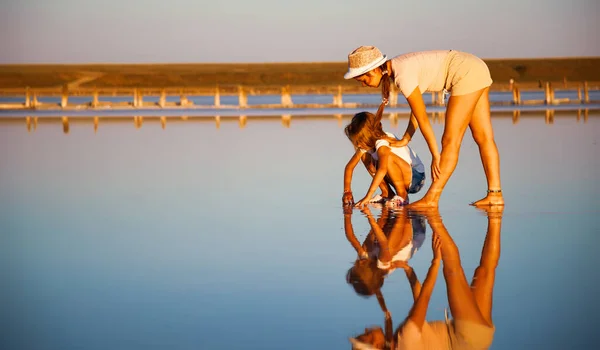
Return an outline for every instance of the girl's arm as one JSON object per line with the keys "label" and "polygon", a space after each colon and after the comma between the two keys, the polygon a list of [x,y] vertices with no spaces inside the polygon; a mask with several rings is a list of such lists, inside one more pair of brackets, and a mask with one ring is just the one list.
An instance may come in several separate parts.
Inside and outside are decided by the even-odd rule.
{"label": "girl's arm", "polygon": [[365,251],[356,237],[354,233],[352,224],[351,219],[352,212],[348,213],[344,211],[344,226],[345,234],[347,239],[354,248],[359,256],[362,258],[368,257],[367,251]]}
{"label": "girl's arm", "polygon": [[367,193],[363,199],[356,203],[356,206],[362,206],[367,203],[370,198],[372,197],[376,190],[379,186],[387,173],[388,161],[391,150],[389,147],[381,146],[377,151],[378,156],[379,160],[378,163],[378,167]]}
{"label": "girl's arm", "polygon": [[353,200],[353,194],[352,196],[351,186],[353,171],[363,155],[361,151],[357,149],[355,153],[348,162],[345,167],[344,174],[344,191],[342,201],[345,204],[352,204]]}
{"label": "girl's arm", "polygon": [[426,107],[421,93],[418,86],[407,99],[411,109],[412,113],[415,117],[418,125],[421,129],[421,131],[427,143],[432,156],[432,177],[435,181],[439,175],[439,162],[440,154],[433,130],[428,118],[426,111]]}

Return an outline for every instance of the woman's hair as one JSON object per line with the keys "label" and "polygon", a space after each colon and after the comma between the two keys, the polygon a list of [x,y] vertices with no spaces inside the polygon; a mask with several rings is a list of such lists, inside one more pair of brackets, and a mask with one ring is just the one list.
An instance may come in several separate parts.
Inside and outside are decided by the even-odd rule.
{"label": "woman's hair", "polygon": [[368,260],[357,260],[353,266],[348,271],[346,275],[346,280],[348,284],[351,284],[355,292],[360,295],[367,297],[375,294],[383,285],[386,272],[376,267],[376,261]]}
{"label": "woman's hair", "polygon": [[382,99],[389,100],[390,94],[390,87],[391,83],[390,79],[390,75],[387,69],[387,61],[379,67],[381,70],[382,74],[381,81],[382,95]]}
{"label": "woman's hair", "polygon": [[355,114],[350,123],[345,127],[344,132],[348,138],[356,148],[360,148],[364,147],[367,149],[373,149],[377,140],[382,139],[393,140],[383,130],[381,122],[381,115],[384,105],[383,102],[379,109],[377,115],[367,112],[362,112]]}

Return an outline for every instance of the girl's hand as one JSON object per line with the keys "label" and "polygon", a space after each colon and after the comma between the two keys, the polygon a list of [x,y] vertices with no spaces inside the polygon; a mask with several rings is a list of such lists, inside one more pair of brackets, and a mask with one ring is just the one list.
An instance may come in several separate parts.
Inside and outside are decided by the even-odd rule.
{"label": "girl's hand", "polygon": [[435,181],[439,178],[441,172],[440,167],[440,161],[439,156],[437,157],[433,157],[432,160],[431,168],[432,180]]}
{"label": "girl's hand", "polygon": [[355,203],[355,207],[357,207],[361,208],[365,206],[369,201],[368,197],[367,197],[362,198],[362,199]]}
{"label": "girl's hand", "polygon": [[350,205],[354,204],[354,202],[353,195],[351,191],[347,191],[343,193],[342,201],[343,205]]}

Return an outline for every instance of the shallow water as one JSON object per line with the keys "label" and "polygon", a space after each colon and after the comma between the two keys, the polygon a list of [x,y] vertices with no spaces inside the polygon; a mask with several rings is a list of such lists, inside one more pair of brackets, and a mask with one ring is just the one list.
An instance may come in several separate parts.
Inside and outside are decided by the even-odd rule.
{"label": "shallow water", "polygon": [[[353,151],[341,128],[346,123],[330,116],[322,118],[293,118],[288,128],[277,118],[222,120],[217,129],[214,121],[169,119],[163,130],[157,117],[136,128],[131,117],[122,122],[101,122],[95,134],[91,119],[71,123],[65,135],[59,119],[40,123],[28,133],[23,119],[0,122],[0,279],[4,282],[0,294],[0,349],[259,349],[350,348],[348,338],[359,334],[368,326],[384,324],[384,316],[375,297],[361,298],[344,279],[357,255],[344,234],[344,214],[340,203],[343,167]],[[600,311],[597,265],[600,201],[598,144],[600,121],[596,113],[585,118],[569,112],[554,116],[551,125],[545,113],[522,116],[515,125],[510,117],[495,115],[493,122],[501,159],[503,189],[507,203],[502,219],[500,260],[496,271],[492,318],[496,328],[492,349],[589,349],[600,341],[592,321]],[[483,196],[486,186],[477,148],[467,131],[457,168],[440,202],[440,216],[458,248],[468,281],[479,263],[487,227],[487,216],[466,204]],[[405,318],[412,304],[411,290],[403,272],[396,270],[386,278],[382,290],[395,327]],[[441,320],[448,305],[445,282],[441,271],[429,307],[428,320]],[[423,282],[432,257],[430,226],[426,228],[426,240],[409,262]],[[364,213],[353,211],[352,226],[360,241],[370,229]],[[353,189],[359,194],[368,187],[368,173],[357,167]],[[431,161],[422,136],[418,133],[412,144],[426,165]],[[384,128],[402,134],[407,120],[401,118],[395,126],[385,119]],[[439,142],[443,124],[433,124]],[[373,206],[372,213],[377,219],[383,210]]]}

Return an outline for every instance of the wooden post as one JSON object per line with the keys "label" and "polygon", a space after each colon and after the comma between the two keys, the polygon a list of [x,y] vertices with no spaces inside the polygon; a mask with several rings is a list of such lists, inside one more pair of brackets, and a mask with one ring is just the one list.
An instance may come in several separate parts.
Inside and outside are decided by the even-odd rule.
{"label": "wooden post", "polygon": [[25,108],[29,108],[31,107],[30,94],[30,89],[31,88],[27,87],[26,88],[25,95],[26,93],[25,100]]}
{"label": "wooden post", "polygon": [[577,92],[578,96],[578,100],[581,104],[582,100],[582,87],[580,82],[578,85]]}
{"label": "wooden post", "polygon": [[514,79],[511,78],[509,81],[509,90],[513,90],[514,88]]}
{"label": "wooden post", "polygon": [[161,124],[161,128],[164,130],[166,127],[166,123],[167,121],[166,116],[161,116],[160,119]]}
{"label": "wooden post", "polygon": [[287,114],[283,115],[282,116],[282,125],[287,128],[289,128],[291,124],[291,115]]}
{"label": "wooden post", "polygon": [[36,108],[37,108],[39,104],[37,99],[37,95],[35,91],[33,91],[32,94],[32,100],[31,107]]}
{"label": "wooden post", "polygon": [[163,88],[161,91],[161,94],[159,100],[159,105],[161,108],[165,108],[166,104],[166,89]]}
{"label": "wooden post", "polygon": [[389,105],[392,106],[396,106],[398,102],[398,95],[397,88],[394,82],[390,84],[390,88]]}
{"label": "wooden post", "polygon": [[240,129],[246,128],[245,127],[247,123],[247,116],[245,115],[240,115],[239,120],[239,125]]}
{"label": "wooden post", "polygon": [[581,118],[581,109],[579,109],[578,108],[577,113],[576,119],[577,123],[579,123]]}
{"label": "wooden post", "polygon": [[389,115],[389,119],[392,127],[397,127],[398,123],[398,114],[396,113],[390,113]]}
{"label": "wooden post", "polygon": [[64,134],[68,134],[70,130],[69,126],[69,122],[68,117],[64,116],[61,118],[63,127],[63,132]]}
{"label": "wooden post", "polygon": [[444,106],[445,105],[444,90],[438,92],[438,103],[440,106]]}
{"label": "wooden post", "polygon": [[31,118],[30,116],[26,116],[26,121],[27,131],[30,132],[31,130]]}
{"label": "wooden post", "polygon": [[99,103],[98,92],[96,89],[94,89],[93,94],[93,98],[91,103],[91,107],[95,108],[98,107]]}
{"label": "wooden post", "polygon": [[520,117],[520,110],[513,110],[513,114],[512,121],[513,124],[518,124]]}
{"label": "wooden post", "polygon": [[338,123],[338,126],[341,127],[342,125],[342,121],[343,117],[342,114],[336,114],[333,116],[337,119]]}
{"label": "wooden post", "polygon": [[37,130],[38,121],[38,117],[34,117],[33,120],[33,129],[34,131]]}
{"label": "wooden post", "polygon": [[553,91],[552,86],[550,82],[546,82],[545,89],[545,104],[549,105],[553,104]]}
{"label": "wooden post", "polygon": [[139,88],[138,91],[137,97],[138,99],[137,106],[141,108],[142,106],[143,108],[143,94],[141,90]]}
{"label": "wooden post", "polygon": [[215,117],[216,129],[219,129],[220,127],[220,116],[218,115],[216,116]]}
{"label": "wooden post", "polygon": [[[132,103],[133,107],[138,107],[137,104],[137,90],[138,89],[134,88],[133,93],[133,101]],[[136,120],[134,116],[134,121]]]}
{"label": "wooden post", "polygon": [[246,108],[247,106],[247,95],[242,86],[239,86],[238,89],[238,94],[239,102],[238,104],[240,108]]}
{"label": "wooden post", "polygon": [[586,107],[586,109],[584,109],[584,123],[587,123],[588,121],[589,111]]}
{"label": "wooden post", "polygon": [[292,107],[293,105],[293,103],[290,92],[290,87],[289,85],[285,87],[282,87],[281,98],[281,103],[283,107]]}
{"label": "wooden post", "polygon": [[64,84],[66,85],[63,85],[61,100],[61,107],[63,108],[67,107],[68,99],[68,85]]}
{"label": "wooden post", "polygon": [[221,106],[220,99],[220,90],[218,86],[217,86],[215,90],[214,101],[214,107],[219,107]]}
{"label": "wooden post", "polygon": [[99,123],[99,118],[100,117],[96,116],[93,118],[94,132],[96,134],[98,129]]}
{"label": "wooden post", "polygon": [[565,75],[563,78],[563,88],[566,89],[567,89],[567,79]]}
{"label": "wooden post", "polygon": [[333,100],[333,104],[337,107],[343,107],[343,101],[342,86],[340,85],[338,85],[338,91],[336,95],[334,96]]}
{"label": "wooden post", "polygon": [[584,81],[584,98],[583,102],[585,103],[589,103],[589,99],[588,82],[586,81]]}
{"label": "wooden post", "polygon": [[431,104],[434,105],[436,104],[436,94],[435,92],[431,92]]}
{"label": "wooden post", "polygon": [[545,120],[546,124],[554,124],[554,110],[552,109],[546,109],[546,113]]}
{"label": "wooden post", "polygon": [[519,88],[515,85],[514,87],[513,85],[513,103],[514,105],[518,105],[521,104],[521,96]]}
{"label": "wooden post", "polygon": [[189,102],[187,98],[183,93],[184,92],[181,92],[180,97],[180,106],[187,106]]}

